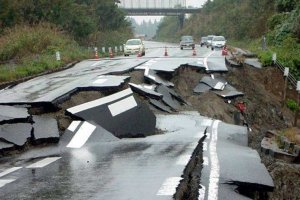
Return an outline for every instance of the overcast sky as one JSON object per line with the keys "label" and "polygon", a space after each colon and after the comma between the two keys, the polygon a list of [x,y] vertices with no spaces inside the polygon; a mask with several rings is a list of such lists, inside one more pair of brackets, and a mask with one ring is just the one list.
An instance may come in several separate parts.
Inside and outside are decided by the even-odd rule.
{"label": "overcast sky", "polygon": [[[152,20],[153,22],[156,18],[156,20],[159,20],[163,17],[161,16],[134,16],[133,18],[139,23],[140,23],[144,20],[147,21]],[[207,1],[205,0],[186,0],[187,6],[200,7]]]}

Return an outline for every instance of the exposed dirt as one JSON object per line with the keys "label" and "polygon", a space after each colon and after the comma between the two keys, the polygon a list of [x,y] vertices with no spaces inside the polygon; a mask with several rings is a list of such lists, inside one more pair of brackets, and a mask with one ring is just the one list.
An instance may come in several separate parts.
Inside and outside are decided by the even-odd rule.
{"label": "exposed dirt", "polygon": [[[289,110],[286,106],[281,106],[284,81],[282,73],[277,68],[271,67],[260,69],[253,68],[248,66],[240,68],[230,68],[229,73],[219,75],[226,79],[228,83],[245,93],[244,97],[240,97],[232,100],[230,104],[216,95],[212,92],[208,92],[204,94],[198,95],[192,92],[194,88],[205,74],[200,74],[192,70],[187,68],[183,70],[181,69],[177,76],[172,79],[175,84],[176,89],[186,100],[192,104],[191,109],[199,111],[203,115],[224,121],[228,123],[234,123],[234,114],[237,110],[234,105],[236,101],[245,101],[247,108],[245,117],[252,130],[249,135],[249,146],[260,152],[260,143],[264,135],[267,130],[282,130],[291,127],[294,119],[294,113]],[[299,195],[300,165],[284,163],[284,161],[276,160],[270,158],[262,155],[262,160],[266,166],[274,180],[275,186],[274,192],[269,194],[269,199],[300,199]],[[288,86],[287,98],[296,99],[297,95],[294,87]]]}

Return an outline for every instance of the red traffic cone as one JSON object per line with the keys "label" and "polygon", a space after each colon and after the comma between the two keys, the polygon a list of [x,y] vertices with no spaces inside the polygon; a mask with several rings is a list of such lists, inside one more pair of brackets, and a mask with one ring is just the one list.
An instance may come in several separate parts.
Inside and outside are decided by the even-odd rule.
{"label": "red traffic cone", "polygon": [[167,47],[165,47],[165,51],[164,56],[168,56]]}
{"label": "red traffic cone", "polygon": [[228,55],[228,51],[226,46],[224,46],[222,50],[222,56],[224,56]]}
{"label": "red traffic cone", "polygon": [[113,58],[113,56],[114,58],[113,53],[111,49],[109,53],[110,58]]}
{"label": "red traffic cone", "polygon": [[142,57],[141,51],[139,51],[137,55],[137,57]]}
{"label": "red traffic cone", "polygon": [[98,52],[99,51],[95,51],[95,59],[99,59]]}
{"label": "red traffic cone", "polygon": [[193,49],[193,53],[192,56],[196,56],[197,54],[196,55],[196,51],[197,50]]}

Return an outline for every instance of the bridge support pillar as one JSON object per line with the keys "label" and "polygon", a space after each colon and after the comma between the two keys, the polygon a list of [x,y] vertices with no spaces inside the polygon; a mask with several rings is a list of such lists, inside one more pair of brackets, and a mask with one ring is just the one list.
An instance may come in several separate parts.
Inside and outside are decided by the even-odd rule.
{"label": "bridge support pillar", "polygon": [[182,29],[184,24],[185,14],[181,14],[178,16],[180,29]]}

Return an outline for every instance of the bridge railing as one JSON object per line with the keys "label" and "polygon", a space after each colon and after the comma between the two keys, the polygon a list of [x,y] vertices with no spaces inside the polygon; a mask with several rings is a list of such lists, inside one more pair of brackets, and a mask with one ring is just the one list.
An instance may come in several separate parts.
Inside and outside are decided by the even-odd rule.
{"label": "bridge railing", "polygon": [[167,9],[174,8],[186,8],[186,0],[120,0],[119,7],[123,8],[134,9],[143,8],[143,9],[147,8],[151,9],[156,8],[160,9],[165,8],[169,8]]}

